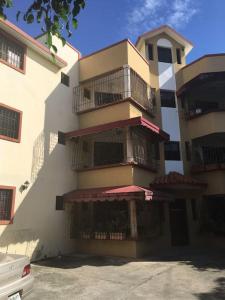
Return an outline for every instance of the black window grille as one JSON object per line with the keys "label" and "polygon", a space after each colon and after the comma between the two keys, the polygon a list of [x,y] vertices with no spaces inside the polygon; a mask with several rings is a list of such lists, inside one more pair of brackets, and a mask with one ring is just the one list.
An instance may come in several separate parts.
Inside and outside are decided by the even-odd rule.
{"label": "black window grille", "polygon": [[66,143],[66,137],[65,133],[58,131],[58,144],[65,145]]}
{"label": "black window grille", "polygon": [[10,65],[21,70],[25,69],[24,68],[24,55],[25,51],[23,47],[19,45],[15,42],[12,40],[8,38],[2,33],[0,31],[0,59],[6,62]]}
{"label": "black window grille", "polygon": [[62,71],[61,74],[61,83],[64,84],[64,85],[69,87],[70,85],[70,77],[64,73]]}
{"label": "black window grille", "polygon": [[5,107],[0,105],[0,135],[14,139],[18,139],[19,137],[20,117],[20,113],[11,109]]}
{"label": "black window grille", "polygon": [[0,189],[0,221],[10,221],[11,217],[12,200],[13,194],[13,190],[7,189]]}
{"label": "black window grille", "polygon": [[159,62],[172,63],[172,53],[170,48],[160,47],[158,47],[158,60]]}
{"label": "black window grille", "polygon": [[64,210],[64,200],[63,196],[56,196],[56,210]]}

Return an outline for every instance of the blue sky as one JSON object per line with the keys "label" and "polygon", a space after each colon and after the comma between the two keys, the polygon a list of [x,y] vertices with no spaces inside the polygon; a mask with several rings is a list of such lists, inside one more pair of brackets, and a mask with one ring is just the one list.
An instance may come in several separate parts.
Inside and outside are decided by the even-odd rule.
{"label": "blue sky", "polygon": [[[163,24],[169,24],[188,39],[193,42],[194,48],[187,58],[189,62],[205,54],[214,53],[225,52],[225,0],[86,0],[87,4],[85,9],[79,16],[79,25],[69,42],[81,51],[83,55],[87,54],[125,38],[130,38],[132,42],[135,42],[138,35]],[[14,7],[7,12],[9,21],[16,23],[15,18],[17,8],[24,11],[24,7],[32,1],[30,0],[14,0]],[[41,31],[37,24],[27,25],[21,21],[17,25],[32,36],[37,36]]]}

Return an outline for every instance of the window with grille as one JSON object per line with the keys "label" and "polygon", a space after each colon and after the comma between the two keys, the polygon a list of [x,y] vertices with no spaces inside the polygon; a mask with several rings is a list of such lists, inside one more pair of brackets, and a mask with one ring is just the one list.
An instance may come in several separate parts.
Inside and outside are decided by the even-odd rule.
{"label": "window with grille", "polygon": [[24,70],[24,60],[25,48],[22,46],[21,46],[15,42],[11,39],[6,36],[1,32],[0,33],[0,59],[7,63],[8,64],[18,69],[23,70]]}
{"label": "window with grille", "polygon": [[3,221],[10,221],[11,219],[12,202],[13,200],[13,190],[11,189],[1,189],[0,187],[0,222]]}
{"label": "window with grille", "polygon": [[61,83],[68,87],[70,86],[70,77],[66,74],[62,72],[61,73]]}
{"label": "window with grille", "polygon": [[0,138],[3,138],[10,139],[18,141],[19,139],[20,119],[21,113],[19,112],[4,106],[0,104]]}

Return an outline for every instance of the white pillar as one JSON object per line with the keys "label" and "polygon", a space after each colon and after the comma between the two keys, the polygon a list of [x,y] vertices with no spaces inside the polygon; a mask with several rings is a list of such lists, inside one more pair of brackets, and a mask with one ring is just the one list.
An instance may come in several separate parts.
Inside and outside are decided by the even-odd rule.
{"label": "white pillar", "polygon": [[124,99],[132,97],[131,96],[131,74],[130,67],[129,65],[125,65],[123,66],[124,76]]}
{"label": "white pillar", "polygon": [[131,237],[133,239],[137,239],[138,235],[137,228],[137,221],[136,208],[136,204],[135,200],[131,200],[129,203],[130,213],[130,221]]}
{"label": "white pillar", "polygon": [[131,131],[130,127],[126,127],[125,129],[125,133],[126,147],[126,154],[125,152],[126,158],[126,162],[132,162],[134,161],[133,152],[133,145],[131,135]]}

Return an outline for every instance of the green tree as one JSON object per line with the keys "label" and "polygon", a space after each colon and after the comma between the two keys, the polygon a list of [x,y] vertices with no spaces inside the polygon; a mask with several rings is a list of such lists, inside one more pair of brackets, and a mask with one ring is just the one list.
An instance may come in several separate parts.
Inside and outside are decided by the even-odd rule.
{"label": "green tree", "polygon": [[[69,38],[72,34],[72,28],[76,29],[78,25],[77,17],[81,10],[85,8],[85,0],[31,0],[31,4],[28,6],[24,12],[20,11],[17,11],[17,22],[21,16],[27,24],[31,24],[35,22],[39,24],[41,28],[42,32],[46,32],[47,36],[47,46],[51,49],[56,53],[57,49],[55,45],[53,45],[52,40],[52,36],[56,36],[61,39],[64,46],[66,41],[64,34],[63,35],[64,31]],[[0,0],[0,18],[7,19],[6,11],[5,13],[6,8],[11,8],[16,0]]]}

